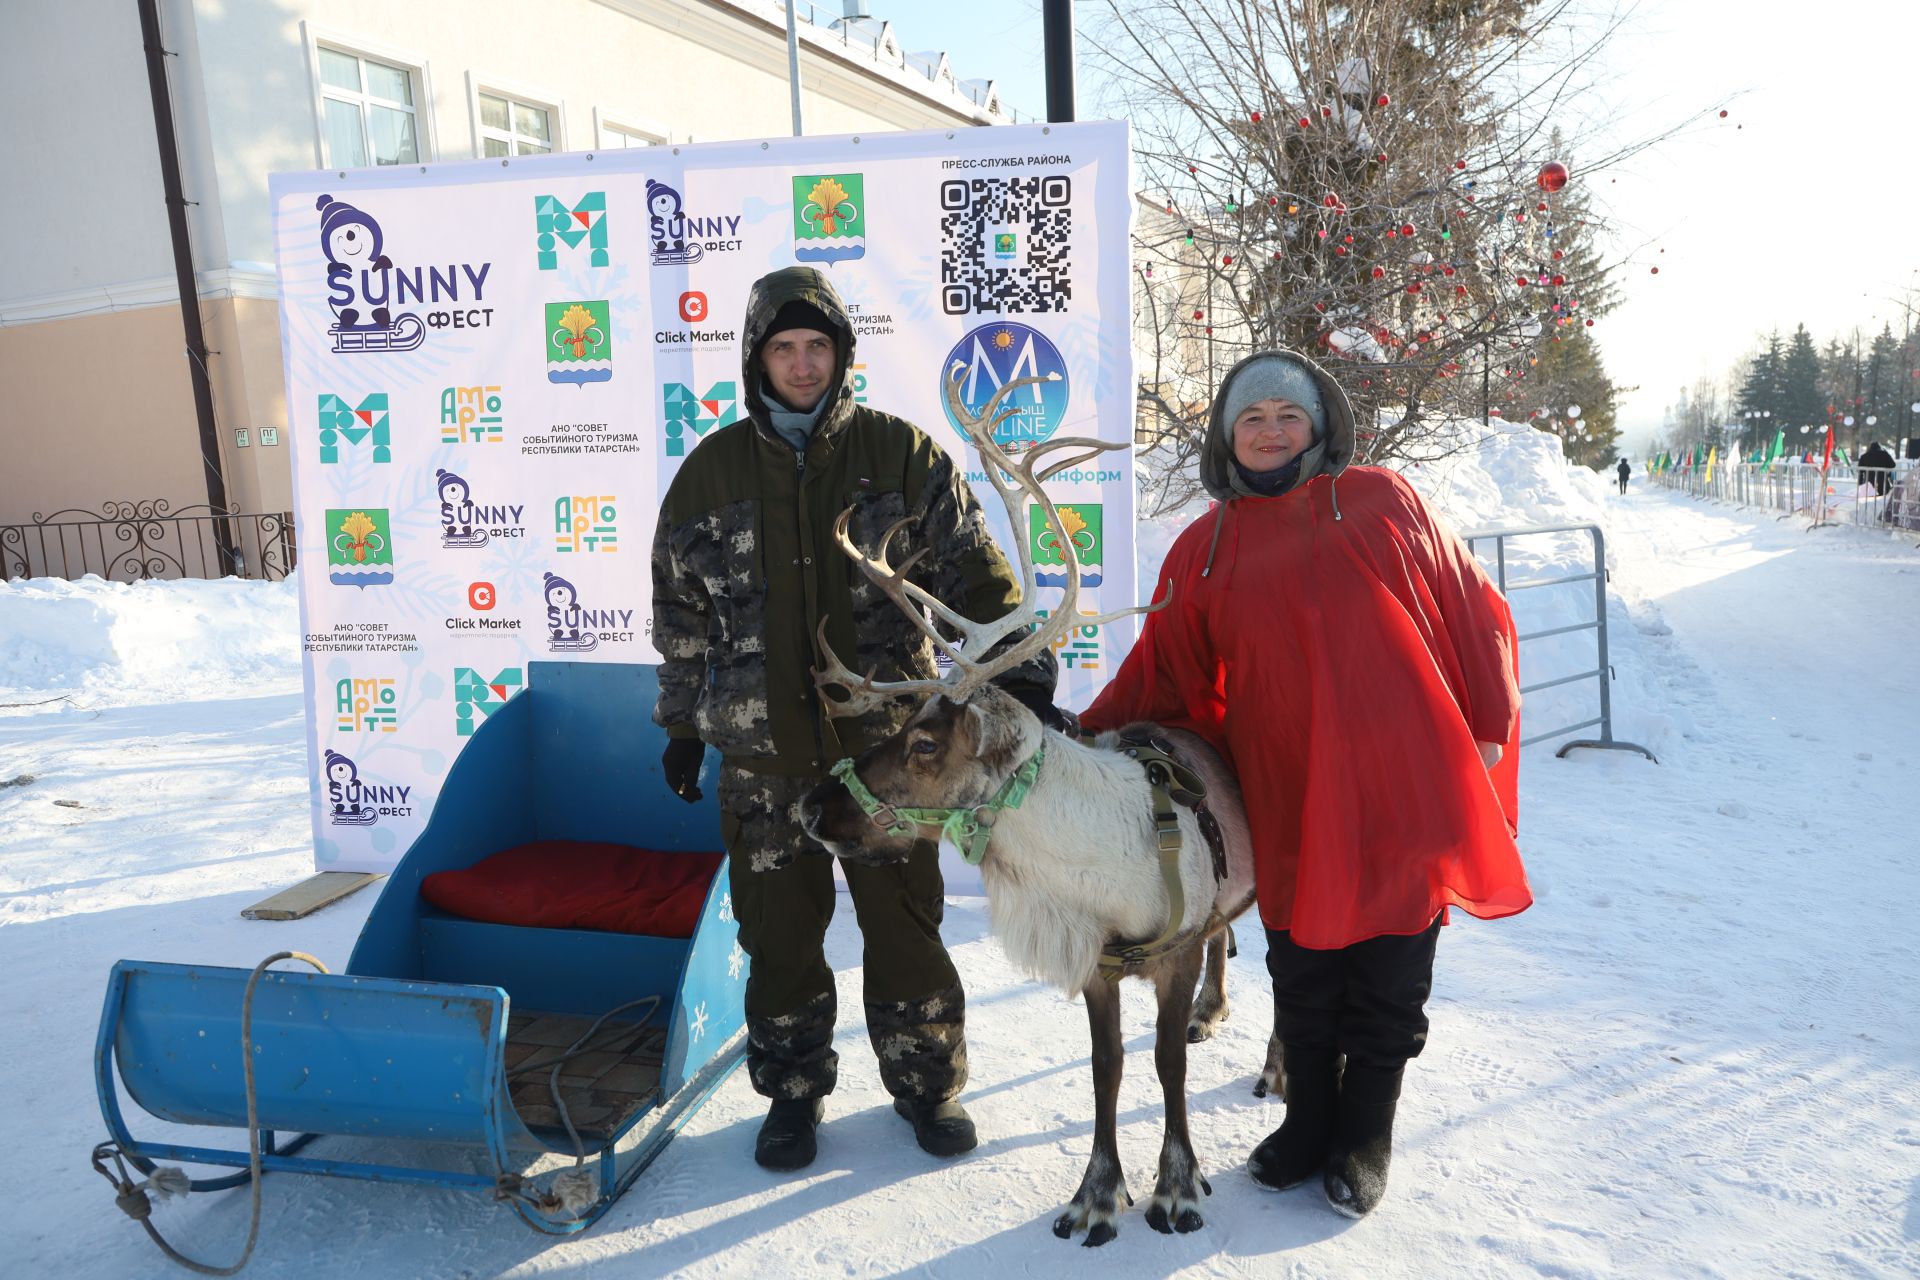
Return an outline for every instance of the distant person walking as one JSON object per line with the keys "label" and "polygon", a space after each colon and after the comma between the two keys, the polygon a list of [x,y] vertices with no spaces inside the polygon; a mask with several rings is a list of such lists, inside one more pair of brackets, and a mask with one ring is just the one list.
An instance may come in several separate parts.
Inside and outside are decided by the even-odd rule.
{"label": "distant person walking", "polygon": [[1632,471],[1631,465],[1625,457],[1621,457],[1618,461],[1616,469],[1620,494],[1626,494],[1628,485],[1628,481]]}

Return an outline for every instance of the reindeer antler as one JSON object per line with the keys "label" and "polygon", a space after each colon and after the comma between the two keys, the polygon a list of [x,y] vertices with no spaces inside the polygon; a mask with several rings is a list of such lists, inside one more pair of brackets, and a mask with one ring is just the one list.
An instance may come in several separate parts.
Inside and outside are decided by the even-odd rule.
{"label": "reindeer antler", "polygon": [[[861,552],[847,533],[852,507],[837,517],[834,540],[872,582],[951,659],[954,668],[947,678],[879,682],[846,669],[827,644],[824,618],[817,631],[819,650],[828,667],[814,670],[818,689],[843,688],[851,695],[844,701],[824,698],[829,716],[859,715],[896,696],[940,692],[960,702],[991,679],[1026,662],[1080,626],[1101,624],[1163,608],[1168,600],[1083,618],[1076,609],[1080,583],[1078,554],[1054,503],[1044,490],[1043,480],[1104,453],[1130,446],[1080,436],[1050,440],[1025,451],[1017,463],[992,439],[995,430],[1018,410],[1001,404],[1013,390],[1051,380],[1053,376],[1017,378],[1001,386],[978,414],[968,411],[959,395],[965,369],[958,369],[943,380],[949,410],[979,451],[989,480],[1007,511],[1021,567],[1022,601],[1006,615],[985,623],[967,619],[906,578],[907,571],[931,549],[923,548],[896,569],[887,562],[887,546],[908,520],[889,527],[875,557]],[[1019,536],[1022,524],[1021,494],[1030,495],[1042,508],[1044,519],[1058,541],[1066,566],[1066,582],[1057,608],[1043,620],[1039,615],[1036,571],[1027,541]],[[989,659],[976,659],[1024,629],[1029,633]],[[928,618],[928,613],[961,637],[951,642]],[[1042,459],[1069,453],[1039,471]]]}

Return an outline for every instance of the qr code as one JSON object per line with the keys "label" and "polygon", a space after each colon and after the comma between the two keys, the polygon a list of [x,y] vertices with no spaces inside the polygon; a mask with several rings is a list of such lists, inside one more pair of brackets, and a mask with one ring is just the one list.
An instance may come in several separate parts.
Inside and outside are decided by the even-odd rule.
{"label": "qr code", "polygon": [[1025,178],[948,179],[941,184],[942,236],[942,306],[946,314],[1064,312],[1071,295],[1068,251],[1072,228],[1071,181],[1067,174]]}

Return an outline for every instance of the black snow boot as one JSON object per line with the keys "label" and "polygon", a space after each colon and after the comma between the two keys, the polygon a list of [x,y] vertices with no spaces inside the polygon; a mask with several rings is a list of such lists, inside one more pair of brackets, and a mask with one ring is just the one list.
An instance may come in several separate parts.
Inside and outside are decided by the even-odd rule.
{"label": "black snow boot", "polygon": [[1339,1057],[1336,1050],[1308,1050],[1286,1044],[1283,1048],[1283,1096],[1287,1107],[1282,1125],[1254,1148],[1247,1165],[1250,1176],[1261,1188],[1283,1190],[1304,1182],[1323,1167],[1330,1151],[1340,1087]]}
{"label": "black snow boot", "polygon": [[912,1123],[917,1144],[929,1154],[944,1157],[956,1156],[971,1150],[978,1144],[975,1127],[963,1106],[956,1100],[930,1100],[895,1098],[894,1109]]}
{"label": "black snow boot", "polygon": [[778,1171],[794,1171],[810,1165],[817,1155],[816,1129],[824,1114],[824,1099],[782,1099],[774,1101],[758,1133],[755,1150],[755,1161],[763,1167]]}
{"label": "black snow boot", "polygon": [[1340,1091],[1332,1149],[1324,1175],[1324,1187],[1329,1204],[1338,1212],[1356,1219],[1370,1213],[1384,1197],[1391,1157],[1392,1129],[1404,1070],[1348,1065]]}

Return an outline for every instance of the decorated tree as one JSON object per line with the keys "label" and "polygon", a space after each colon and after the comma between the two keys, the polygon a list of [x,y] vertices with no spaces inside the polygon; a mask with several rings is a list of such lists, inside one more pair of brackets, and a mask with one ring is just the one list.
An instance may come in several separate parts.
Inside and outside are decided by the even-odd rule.
{"label": "decorated tree", "polygon": [[[1588,32],[1573,45],[1541,39],[1572,10],[1569,0],[1140,0],[1110,3],[1094,34],[1121,109],[1134,121],[1139,186],[1152,214],[1138,220],[1135,265],[1150,357],[1142,371],[1140,433],[1161,447],[1161,465],[1179,469],[1199,445],[1216,378],[1243,354],[1280,345],[1306,351],[1325,362],[1356,404],[1362,461],[1425,456],[1445,446],[1437,426],[1447,418],[1501,414],[1524,418],[1539,400],[1526,385],[1542,348],[1604,312],[1611,262],[1580,181],[1624,155],[1603,153],[1595,139],[1552,132],[1555,121],[1578,119],[1582,76],[1610,31]],[[1591,345],[1565,360],[1568,376],[1605,376]],[[1570,174],[1568,157],[1592,153],[1595,160]],[[1157,497],[1176,502],[1184,495],[1172,485]]]}

